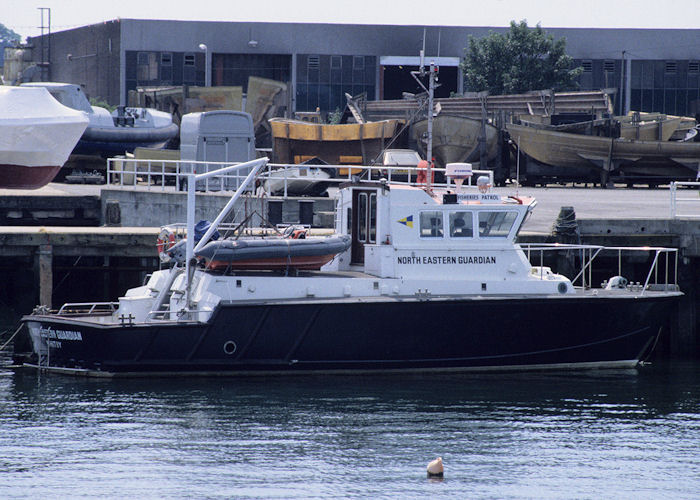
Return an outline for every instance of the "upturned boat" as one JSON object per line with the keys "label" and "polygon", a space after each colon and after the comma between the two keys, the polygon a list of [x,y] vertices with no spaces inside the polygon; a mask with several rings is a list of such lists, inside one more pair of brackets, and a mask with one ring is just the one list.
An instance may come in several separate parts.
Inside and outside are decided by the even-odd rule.
{"label": "upturned boat", "polygon": [[700,172],[700,142],[652,141],[636,140],[569,133],[529,125],[508,124],[507,129],[513,142],[517,148],[541,164],[570,170],[580,177],[583,171],[592,177],[605,180],[613,176],[657,183],[672,180],[695,180]]}
{"label": "upturned boat", "polygon": [[0,86],[0,188],[36,189],[50,182],[67,160],[72,150],[87,127],[88,120],[84,113],[74,110],[59,103],[44,88],[30,88],[7,86]]}
{"label": "upturned boat", "polygon": [[337,165],[344,164],[368,164],[379,157],[382,151],[400,131],[401,120],[386,120],[364,123],[332,124],[324,124],[281,118],[270,118],[269,122],[272,132],[273,142],[274,162],[284,164],[301,163],[313,157],[317,157],[329,164]]}
{"label": "upturned boat", "polygon": [[[651,248],[650,273],[637,284],[634,276],[615,275],[601,287],[593,286],[592,260],[604,250],[596,246],[555,246],[567,250],[582,270],[570,279],[545,264],[546,245],[528,247],[515,241],[520,227],[537,204],[531,197],[504,197],[488,192],[488,184],[473,192],[438,192],[419,187],[358,180],[341,186],[338,192],[335,235],[345,245],[318,271],[283,272],[272,267],[241,270],[208,267],[205,251],[227,213],[266,162],[266,158],[204,174],[189,174],[187,235],[195,235],[195,183],[240,168],[251,172],[225,208],[195,244],[194,238],[183,239],[184,252],[173,256],[170,268],[154,272],[145,285],[127,291],[117,302],[102,304],[65,304],[58,312],[39,311],[22,319],[34,348],[27,368],[85,376],[204,375],[281,375],[319,373],[381,373],[634,367],[651,352],[681,293],[675,283],[675,249]],[[613,258],[616,263],[633,250],[617,250]]]}
{"label": "upturned boat", "polygon": [[[481,154],[479,140],[482,135],[482,127],[481,120],[462,116],[449,115],[441,113],[433,119],[433,142],[432,151],[439,165],[443,167],[449,163],[458,162],[479,162]],[[490,161],[496,158],[498,131],[492,124],[486,123],[483,128],[483,134],[485,158]],[[426,139],[428,127],[428,120],[422,120],[413,124],[413,130],[415,138],[424,155],[427,154]]]}

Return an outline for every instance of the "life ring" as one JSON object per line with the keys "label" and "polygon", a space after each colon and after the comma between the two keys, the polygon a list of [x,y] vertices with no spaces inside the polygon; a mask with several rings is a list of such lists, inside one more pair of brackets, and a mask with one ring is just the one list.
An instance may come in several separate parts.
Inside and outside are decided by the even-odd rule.
{"label": "life ring", "polygon": [[156,244],[159,255],[170,249],[175,243],[175,234],[167,228],[163,228],[161,231],[157,239],[157,243]]}
{"label": "life ring", "polygon": [[302,228],[298,226],[290,225],[284,230],[283,237],[287,239],[305,239],[308,233],[307,229]]}

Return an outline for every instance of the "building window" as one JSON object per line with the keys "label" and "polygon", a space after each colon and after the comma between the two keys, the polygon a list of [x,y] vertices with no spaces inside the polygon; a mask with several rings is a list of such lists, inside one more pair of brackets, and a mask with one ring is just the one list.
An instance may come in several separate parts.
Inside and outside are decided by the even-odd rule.
{"label": "building window", "polygon": [[[290,82],[291,57],[284,55],[262,54],[212,54],[213,70],[212,81],[215,85],[234,86],[241,86],[246,93],[249,77],[254,76],[265,78],[284,83]],[[303,73],[306,74],[306,68]]]}
{"label": "building window", "polygon": [[604,63],[603,68],[604,72],[609,73],[614,72],[615,70],[615,61],[609,60],[605,60]]}
{"label": "building window", "polygon": [[593,64],[591,60],[583,60],[581,64],[584,72],[586,73],[590,73],[592,72]]}
{"label": "building window", "polygon": [[170,85],[172,84],[173,76],[172,57],[172,53],[161,53],[160,58],[160,78],[161,84]]}
{"label": "building window", "polygon": [[195,55],[190,53],[186,54],[184,54],[184,65],[187,66],[195,66]]}
{"label": "building window", "polygon": [[672,73],[670,74],[676,73],[677,69],[677,63],[674,61],[666,61],[665,66],[665,71],[667,74]]}
{"label": "building window", "polygon": [[141,82],[154,81],[158,79],[158,68],[156,56],[156,53],[150,52],[139,52],[137,56],[137,80]]}
{"label": "building window", "polygon": [[700,71],[700,62],[696,61],[690,61],[688,65],[688,72],[691,73],[699,73]]}
{"label": "building window", "polygon": [[[341,110],[346,106],[345,93],[355,95],[366,93],[369,100],[373,100],[375,94],[376,56],[330,55],[306,54],[298,54],[297,75],[295,111],[313,111],[317,108],[323,111]],[[359,57],[362,61],[363,69],[359,70],[353,60]]]}
{"label": "building window", "polygon": [[308,57],[308,61],[307,66],[309,70],[312,70],[319,69],[320,63],[320,56],[316,55],[309,55]]}
{"label": "building window", "polygon": [[364,56],[353,56],[353,69],[356,70],[363,70],[365,65]]}

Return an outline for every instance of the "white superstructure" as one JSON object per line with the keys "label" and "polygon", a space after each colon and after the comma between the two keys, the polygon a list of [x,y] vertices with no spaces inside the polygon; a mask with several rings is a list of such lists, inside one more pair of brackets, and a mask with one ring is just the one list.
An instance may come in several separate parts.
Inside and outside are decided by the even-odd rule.
{"label": "white superstructure", "polygon": [[275,273],[262,269],[258,272],[213,273],[201,267],[194,268],[189,286],[184,266],[156,272],[145,286],[130,290],[121,300],[114,317],[131,317],[136,322],[155,320],[187,320],[206,321],[220,302],[320,300],[378,300],[385,298],[444,296],[572,295],[576,291],[568,277],[552,273],[548,268],[533,267],[525,253],[514,241],[520,227],[536,203],[532,198],[503,198],[497,195],[476,191],[465,193],[446,192],[430,194],[423,188],[365,182],[341,186],[338,192],[335,233],[351,235],[353,245],[317,272],[294,273],[292,268],[285,273]]}

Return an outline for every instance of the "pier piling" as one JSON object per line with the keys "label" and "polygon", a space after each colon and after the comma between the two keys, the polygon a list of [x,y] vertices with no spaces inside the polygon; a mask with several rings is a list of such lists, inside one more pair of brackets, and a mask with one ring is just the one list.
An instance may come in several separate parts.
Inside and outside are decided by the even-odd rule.
{"label": "pier piling", "polygon": [[38,247],[37,253],[38,259],[39,297],[40,305],[52,308],[53,276],[53,252],[52,245],[48,244],[43,244]]}

